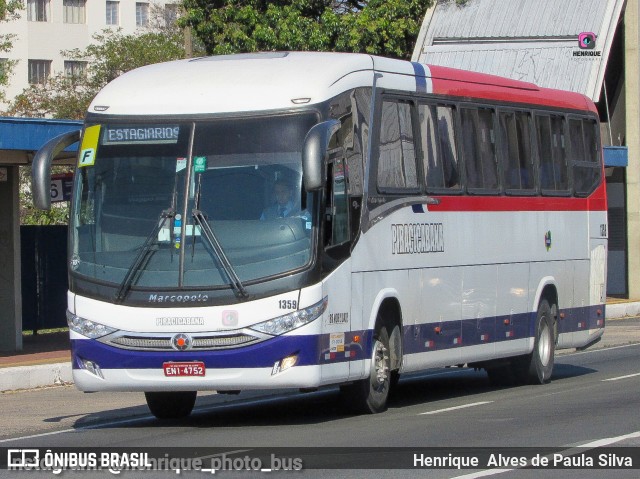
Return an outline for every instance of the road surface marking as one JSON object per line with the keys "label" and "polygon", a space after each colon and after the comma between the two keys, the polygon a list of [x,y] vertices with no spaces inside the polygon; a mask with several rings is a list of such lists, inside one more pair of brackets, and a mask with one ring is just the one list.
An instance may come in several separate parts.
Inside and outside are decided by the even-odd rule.
{"label": "road surface marking", "polygon": [[615,381],[640,376],[640,373],[634,373],[636,374],[631,374],[617,377],[605,379],[601,380],[604,382],[605,381]]}
{"label": "road surface marking", "polygon": [[486,404],[492,403],[494,401],[482,401],[484,402],[479,402],[462,405],[438,410],[420,413],[417,415],[430,415],[437,414],[445,412],[467,408],[473,407]]}

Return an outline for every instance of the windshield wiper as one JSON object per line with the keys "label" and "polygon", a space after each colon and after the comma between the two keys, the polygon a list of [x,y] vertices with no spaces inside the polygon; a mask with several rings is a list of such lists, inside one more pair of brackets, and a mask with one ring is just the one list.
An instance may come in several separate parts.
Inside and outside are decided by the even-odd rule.
{"label": "windshield wiper", "polygon": [[201,229],[202,234],[214,251],[220,265],[227,276],[230,284],[239,296],[245,298],[249,296],[247,292],[225,253],[220,243],[201,210],[197,209],[193,209],[192,214],[196,222]]}
{"label": "windshield wiper", "polygon": [[151,256],[150,253],[155,252],[151,248],[153,244],[157,244],[157,237],[159,232],[169,218],[175,217],[175,211],[172,207],[166,210],[163,210],[159,217],[156,225],[140,248],[134,260],[128,269],[126,274],[114,298],[115,303],[121,302],[124,300],[130,288],[134,281],[136,274],[140,271],[143,264],[147,262]]}

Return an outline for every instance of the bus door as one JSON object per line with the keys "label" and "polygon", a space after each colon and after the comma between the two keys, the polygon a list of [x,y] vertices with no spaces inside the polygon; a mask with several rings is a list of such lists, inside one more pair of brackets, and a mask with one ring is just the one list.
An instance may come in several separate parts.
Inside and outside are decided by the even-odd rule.
{"label": "bus door", "polygon": [[323,382],[332,379],[343,379],[349,377],[350,361],[362,357],[362,346],[365,340],[359,332],[361,327],[352,313],[351,303],[352,277],[349,257],[351,244],[347,186],[347,173],[341,148],[335,148],[329,158],[328,175],[322,233],[321,257],[323,273],[326,275],[323,281],[323,295],[329,299],[323,322],[323,344],[321,348],[322,378]]}

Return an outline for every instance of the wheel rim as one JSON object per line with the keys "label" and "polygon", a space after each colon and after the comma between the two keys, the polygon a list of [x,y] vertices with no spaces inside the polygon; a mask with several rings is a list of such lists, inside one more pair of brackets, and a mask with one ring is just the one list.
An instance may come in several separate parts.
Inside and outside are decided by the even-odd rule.
{"label": "wheel rim", "polygon": [[543,320],[540,326],[540,336],[538,342],[538,353],[541,363],[545,368],[549,363],[551,355],[551,343],[550,330],[547,325],[547,321]]}
{"label": "wheel rim", "polygon": [[372,389],[378,392],[383,390],[388,382],[389,378],[389,372],[387,350],[383,343],[378,340],[375,341],[372,358],[373,366],[371,381]]}

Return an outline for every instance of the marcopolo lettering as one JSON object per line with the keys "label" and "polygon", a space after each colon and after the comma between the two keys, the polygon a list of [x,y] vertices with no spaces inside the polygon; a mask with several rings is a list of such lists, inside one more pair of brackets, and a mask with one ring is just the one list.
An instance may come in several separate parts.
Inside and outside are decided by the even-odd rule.
{"label": "marcopolo lettering", "polygon": [[150,294],[148,300],[149,303],[165,303],[169,302],[174,303],[205,302],[209,300],[209,296],[205,294],[196,294],[172,295]]}
{"label": "marcopolo lettering", "polygon": [[408,224],[391,224],[392,254],[418,254],[427,253],[444,252],[444,231],[442,223],[412,223]]}

